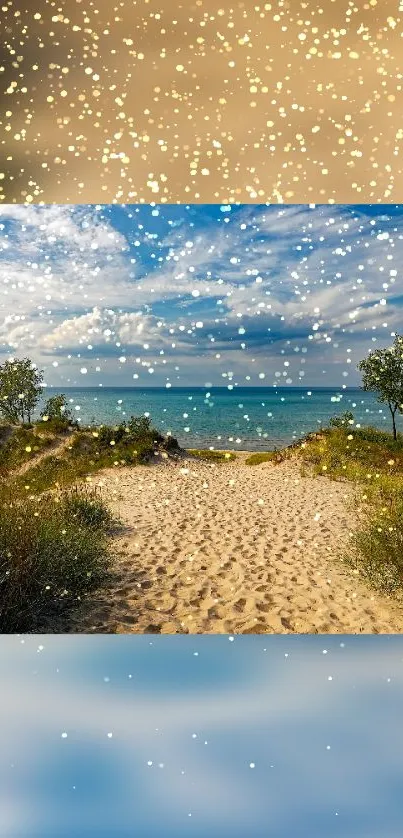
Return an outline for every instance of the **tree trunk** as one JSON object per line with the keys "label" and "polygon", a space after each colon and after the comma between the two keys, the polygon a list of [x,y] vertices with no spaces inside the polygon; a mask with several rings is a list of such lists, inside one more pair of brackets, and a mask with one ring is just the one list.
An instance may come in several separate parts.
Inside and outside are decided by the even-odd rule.
{"label": "tree trunk", "polygon": [[397,433],[395,417],[397,406],[393,409],[390,403],[389,402],[389,406],[392,418],[393,436],[393,437],[396,442],[397,438]]}

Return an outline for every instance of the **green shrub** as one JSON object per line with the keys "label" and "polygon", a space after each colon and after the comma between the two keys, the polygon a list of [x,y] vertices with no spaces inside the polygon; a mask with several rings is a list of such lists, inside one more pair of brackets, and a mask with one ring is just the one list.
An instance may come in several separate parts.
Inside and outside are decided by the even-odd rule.
{"label": "green shrub", "polygon": [[350,411],[346,411],[341,415],[332,417],[329,422],[330,427],[339,428],[344,427],[348,427],[354,423],[354,414]]}
{"label": "green shrub", "polygon": [[167,451],[177,451],[180,447],[178,443],[177,439],[171,436],[167,436],[164,440],[162,444],[163,448]]}
{"label": "green shrub", "polygon": [[353,428],[352,431],[354,438],[374,443],[381,445],[391,451],[403,451],[403,436],[399,432],[395,441],[392,434],[370,426],[360,428]]}
{"label": "green shrub", "polygon": [[346,562],[358,570],[363,577],[378,589],[391,594],[403,587],[403,440],[399,434],[395,441],[392,434],[371,427],[357,428],[348,428],[337,427],[332,429],[320,440],[307,441],[299,450],[302,463],[312,469],[317,474],[324,474],[334,479],[344,478],[357,484],[357,498],[354,507],[361,506],[358,525],[352,537]]}
{"label": "green shrub", "polygon": [[112,427],[108,426],[101,426],[98,431],[98,445],[101,447],[106,447],[111,445],[111,443],[115,443],[121,441],[125,433],[125,430],[123,426]]}
{"label": "green shrub", "polygon": [[64,434],[73,428],[77,428],[77,424],[63,417],[62,417],[45,420],[38,420],[36,427],[41,434],[48,434],[53,435]]}
{"label": "green shrub", "polygon": [[403,480],[397,487],[385,484],[381,481],[380,485],[375,488],[369,495],[368,502],[362,513],[358,528],[353,534],[351,545],[351,553],[347,559],[348,563],[358,569],[363,577],[372,585],[383,592],[390,594],[395,592],[403,586]]}
{"label": "green shrub", "polygon": [[76,424],[73,420],[73,415],[68,405],[66,396],[63,394],[58,394],[48,398],[40,415],[45,422],[61,423],[61,427],[69,427],[69,425]]}
{"label": "green shrub", "polygon": [[0,631],[4,633],[31,631],[52,630],[65,610],[84,594],[105,581],[109,563],[109,547],[106,529],[108,511],[101,512],[99,498],[94,498],[93,509],[97,509],[98,527],[93,519],[88,521],[91,499],[87,491],[81,506],[77,498],[75,508],[80,510],[80,514],[71,515],[71,499],[63,497],[23,498],[13,491],[6,495],[3,488],[0,506]]}

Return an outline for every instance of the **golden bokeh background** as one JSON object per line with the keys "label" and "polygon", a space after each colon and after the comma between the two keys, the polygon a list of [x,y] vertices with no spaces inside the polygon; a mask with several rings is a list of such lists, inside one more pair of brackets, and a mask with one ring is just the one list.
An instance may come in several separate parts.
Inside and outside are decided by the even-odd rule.
{"label": "golden bokeh background", "polygon": [[281,0],[270,3],[200,0],[179,3],[168,0],[2,0],[1,95],[1,200],[8,203],[245,202],[395,203],[403,200],[403,184],[400,149],[403,140],[402,83],[403,46],[402,31],[403,9],[397,0]]}

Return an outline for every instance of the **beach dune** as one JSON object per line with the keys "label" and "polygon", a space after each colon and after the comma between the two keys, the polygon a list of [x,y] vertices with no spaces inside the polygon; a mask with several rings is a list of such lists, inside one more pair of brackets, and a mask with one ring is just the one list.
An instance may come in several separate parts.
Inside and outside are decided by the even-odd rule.
{"label": "beach dune", "polygon": [[351,504],[353,489],[352,484],[335,482],[326,477],[301,476],[299,465],[293,458],[278,464],[266,462],[255,466],[245,465],[247,454],[239,451],[234,462],[214,463],[193,459],[160,461],[155,465],[104,471],[93,480],[115,514],[119,514],[124,528],[114,540],[115,557],[110,585],[81,604],[74,619],[72,631],[182,633],[393,633],[403,631],[403,614],[396,601],[373,590],[341,561],[340,556],[348,547],[355,522]]}

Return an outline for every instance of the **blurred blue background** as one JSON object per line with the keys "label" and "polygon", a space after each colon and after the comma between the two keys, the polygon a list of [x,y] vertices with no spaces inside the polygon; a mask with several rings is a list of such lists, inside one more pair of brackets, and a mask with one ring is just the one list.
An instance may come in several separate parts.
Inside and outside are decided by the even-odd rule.
{"label": "blurred blue background", "polygon": [[401,838],[403,831],[403,638],[396,636],[162,636],[47,636],[1,637],[0,835],[9,838],[175,838]]}

